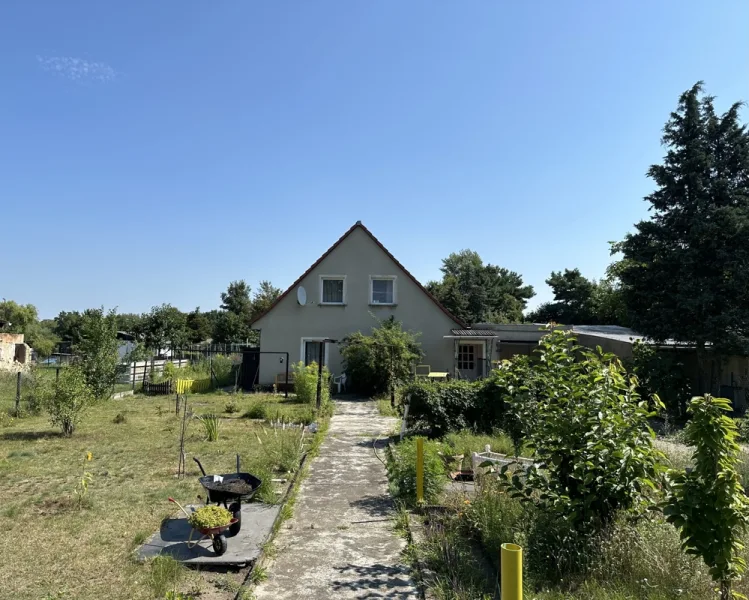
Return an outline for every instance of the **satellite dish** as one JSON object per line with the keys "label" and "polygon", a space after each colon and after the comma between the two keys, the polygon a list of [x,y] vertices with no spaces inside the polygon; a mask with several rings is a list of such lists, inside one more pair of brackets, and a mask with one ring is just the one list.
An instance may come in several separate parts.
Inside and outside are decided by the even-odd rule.
{"label": "satellite dish", "polygon": [[307,299],[306,291],[304,287],[300,286],[297,290],[297,299],[298,303],[302,306],[306,305]]}

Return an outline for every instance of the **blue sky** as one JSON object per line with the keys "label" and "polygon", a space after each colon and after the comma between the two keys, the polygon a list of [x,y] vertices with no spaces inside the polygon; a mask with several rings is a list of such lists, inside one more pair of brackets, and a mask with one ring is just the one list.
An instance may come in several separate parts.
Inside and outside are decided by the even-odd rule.
{"label": "blue sky", "polygon": [[0,216],[4,252],[0,256],[0,297],[37,305],[43,317],[99,305],[139,312],[166,301],[186,310],[215,308],[229,280],[245,278],[253,287],[264,278],[284,289],[350,226],[359,219],[422,281],[438,277],[441,259],[454,250],[471,247],[487,261],[519,271],[539,292],[532,305],[551,298],[544,280],[552,270],[579,267],[589,277],[601,277],[610,261],[607,241],[620,239],[647,211],[642,198],[652,187],[644,172],[663,155],[659,134],[680,93],[702,78],[720,108],[749,97],[749,4],[740,1],[510,2],[331,1],[261,2],[28,2],[5,3],[0,12]]}

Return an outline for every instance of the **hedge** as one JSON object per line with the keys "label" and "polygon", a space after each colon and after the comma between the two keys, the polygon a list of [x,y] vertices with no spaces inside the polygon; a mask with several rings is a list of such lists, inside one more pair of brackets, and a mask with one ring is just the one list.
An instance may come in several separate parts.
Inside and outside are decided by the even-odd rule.
{"label": "hedge", "polygon": [[442,383],[424,382],[412,382],[402,389],[403,402],[409,404],[408,426],[429,430],[432,436],[439,437],[451,431],[469,429],[481,433],[490,433],[496,429],[502,427],[505,410],[504,398],[506,391],[499,377],[493,375],[486,379],[474,382],[459,380]]}

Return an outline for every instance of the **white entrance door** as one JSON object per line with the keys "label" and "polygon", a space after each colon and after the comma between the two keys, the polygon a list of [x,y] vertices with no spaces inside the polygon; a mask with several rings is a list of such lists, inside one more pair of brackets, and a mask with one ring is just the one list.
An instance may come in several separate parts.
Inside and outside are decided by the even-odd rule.
{"label": "white entrance door", "polygon": [[482,345],[478,344],[468,344],[460,343],[458,349],[457,365],[461,378],[470,380],[474,380],[483,375],[482,368],[483,361],[482,358]]}

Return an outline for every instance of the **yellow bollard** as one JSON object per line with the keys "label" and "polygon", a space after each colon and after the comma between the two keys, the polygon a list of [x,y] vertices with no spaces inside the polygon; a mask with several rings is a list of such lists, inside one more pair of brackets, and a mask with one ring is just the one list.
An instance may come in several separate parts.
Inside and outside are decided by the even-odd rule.
{"label": "yellow bollard", "polygon": [[418,438],[417,441],[416,474],[416,482],[417,502],[422,503],[424,499],[424,459],[423,438]]}
{"label": "yellow bollard", "polygon": [[522,569],[522,548],[515,544],[507,543],[501,545],[501,557],[500,561],[501,581],[501,596],[502,600],[522,600],[523,596]]}

